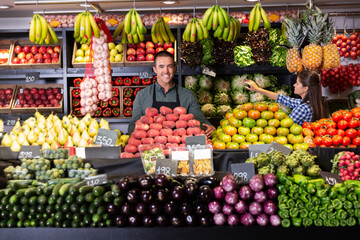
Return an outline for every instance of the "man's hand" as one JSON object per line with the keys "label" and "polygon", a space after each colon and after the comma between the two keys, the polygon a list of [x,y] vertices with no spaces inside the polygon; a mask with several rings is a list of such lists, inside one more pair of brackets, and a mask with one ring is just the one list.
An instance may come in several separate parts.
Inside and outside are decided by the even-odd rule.
{"label": "man's hand", "polygon": [[204,127],[206,127],[205,133],[207,137],[207,138],[211,138],[212,137],[212,133],[215,129],[215,127],[211,125],[203,124]]}

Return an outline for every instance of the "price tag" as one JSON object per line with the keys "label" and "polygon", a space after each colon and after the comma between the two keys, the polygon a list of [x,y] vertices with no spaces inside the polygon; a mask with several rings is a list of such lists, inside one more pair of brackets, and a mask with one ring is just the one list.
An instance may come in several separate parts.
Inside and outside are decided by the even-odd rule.
{"label": "price tag", "polygon": [[263,152],[266,153],[267,153],[268,150],[270,146],[270,144],[251,144],[253,145],[249,145],[249,157],[257,157],[259,153]]}
{"label": "price tag", "polygon": [[108,182],[107,179],[107,175],[105,174],[101,174],[99,175],[87,177],[85,179],[86,184],[90,186],[94,186],[106,184]]}
{"label": "price tag", "polygon": [[209,76],[214,77],[216,77],[216,72],[208,67],[206,66],[205,65],[202,69],[202,73]]}
{"label": "price tag", "polygon": [[320,172],[321,177],[325,180],[326,184],[331,185],[335,185],[337,183],[343,183],[343,182],[339,175],[329,172],[321,171]]}
{"label": "price tag", "polygon": [[99,128],[97,136],[95,140],[94,144],[96,144],[104,146],[115,146],[116,140],[117,142],[118,132],[110,130]]}
{"label": "price tag", "polygon": [[6,115],[3,117],[4,125],[7,126],[15,126],[17,120],[20,119],[20,116],[16,115]]}
{"label": "price tag", "polygon": [[231,164],[231,172],[233,175],[235,179],[238,184],[245,184],[249,183],[252,178],[253,176],[254,178],[255,172],[254,163],[237,163],[235,164]]}
{"label": "price tag", "polygon": [[172,175],[176,174],[177,169],[178,161],[175,161],[167,159],[156,159],[155,172],[155,174],[159,174]]}
{"label": "price tag", "polygon": [[267,152],[269,153],[273,151],[274,150],[276,150],[283,153],[285,155],[289,155],[292,151],[291,149],[278,143],[274,142],[273,141],[270,145],[270,146]]}
{"label": "price tag", "polygon": [[151,72],[140,72],[139,74],[139,78],[142,79],[149,78],[153,78],[153,73]]}
{"label": "price tag", "polygon": [[86,155],[85,148],[83,147],[77,147],[75,153],[76,151],[76,156],[82,159],[86,159]]}
{"label": "price tag", "polygon": [[40,153],[41,146],[21,146],[21,148],[19,152],[18,159],[31,158],[31,159],[36,158],[40,158],[41,154]]}
{"label": "price tag", "polygon": [[38,80],[39,80],[40,73],[38,72],[28,72],[27,74],[26,72],[25,78],[25,82],[34,82]]}
{"label": "price tag", "polygon": [[202,135],[200,136],[186,137],[186,143],[187,147],[189,145],[191,146],[196,145],[194,146],[199,145],[206,145],[206,139],[205,135]]}

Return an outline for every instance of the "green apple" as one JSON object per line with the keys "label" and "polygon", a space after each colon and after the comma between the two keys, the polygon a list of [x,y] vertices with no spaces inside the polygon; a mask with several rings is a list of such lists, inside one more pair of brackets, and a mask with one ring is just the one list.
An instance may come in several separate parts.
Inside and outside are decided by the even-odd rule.
{"label": "green apple", "polygon": [[119,52],[115,49],[113,49],[110,51],[110,55],[115,57],[118,53]]}
{"label": "green apple", "polygon": [[123,45],[121,44],[117,44],[115,48],[115,50],[116,48],[118,52],[121,53],[123,52]]}
{"label": "green apple", "polygon": [[81,49],[85,51],[86,50],[90,47],[86,44],[82,44],[81,47]]}
{"label": "green apple", "polygon": [[110,62],[115,62],[115,57],[114,56],[110,56]]}
{"label": "green apple", "polygon": [[115,57],[115,61],[117,62],[121,62],[123,57],[122,54],[117,54]]}
{"label": "green apple", "polygon": [[84,60],[83,56],[79,56],[75,58],[75,62],[83,62]]}
{"label": "green apple", "polygon": [[76,57],[83,57],[84,55],[84,50],[80,49],[78,49],[75,54]]}
{"label": "green apple", "polygon": [[91,49],[87,49],[85,52],[85,56],[90,56],[91,54],[92,49],[91,51]]}
{"label": "green apple", "polygon": [[111,42],[109,43],[108,44],[110,50],[111,50],[115,48],[115,43]]}

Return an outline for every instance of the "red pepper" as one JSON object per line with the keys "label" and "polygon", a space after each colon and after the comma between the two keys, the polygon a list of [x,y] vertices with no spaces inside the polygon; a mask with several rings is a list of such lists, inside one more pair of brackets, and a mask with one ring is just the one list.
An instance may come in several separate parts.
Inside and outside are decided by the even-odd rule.
{"label": "red pepper", "polygon": [[115,107],[119,106],[119,99],[114,97],[109,100],[109,105],[113,107]]}
{"label": "red pepper", "polygon": [[73,102],[72,103],[74,108],[81,106],[80,105],[80,100],[78,99],[73,99]]}
{"label": "red pepper", "polygon": [[125,88],[123,94],[124,92],[124,97],[132,97],[134,93],[134,89],[132,88]]}
{"label": "red pepper", "polygon": [[102,111],[103,117],[110,117],[111,115],[111,108],[107,108],[103,109],[103,113]]}
{"label": "red pepper", "polygon": [[124,106],[129,107],[133,105],[132,99],[130,98],[124,98],[124,102],[123,100],[124,104]]}
{"label": "red pepper", "polygon": [[79,89],[74,89],[73,88],[72,93],[73,98],[80,98],[80,96],[81,90]]}
{"label": "red pepper", "polygon": [[73,110],[75,116],[78,117],[82,116],[81,112],[81,108],[75,108],[74,111]]}
{"label": "red pepper", "polygon": [[112,110],[112,114],[116,117],[118,117],[120,114],[120,109],[118,108],[113,108]]}
{"label": "red pepper", "polygon": [[244,22],[242,23],[249,23],[249,19],[244,19]]}
{"label": "red pepper", "polygon": [[138,76],[134,76],[132,79],[133,86],[134,85],[140,85],[141,82],[139,77]]}
{"label": "red pepper", "polygon": [[96,117],[100,117],[102,114],[102,108],[98,107],[96,111],[95,112],[94,116]]}
{"label": "red pepper", "polygon": [[81,78],[77,78],[73,80],[74,87],[80,87],[80,82],[81,84],[82,80]]}
{"label": "red pepper", "polygon": [[142,80],[142,85],[150,85],[152,83],[152,79],[150,78],[145,78],[143,79]]}
{"label": "red pepper", "polygon": [[124,116],[127,117],[131,117],[132,115],[132,107],[126,107],[123,112]]}
{"label": "red pepper", "polygon": [[113,95],[113,97],[118,97],[119,95],[119,89],[118,88],[114,88],[112,89]]}
{"label": "red pepper", "polygon": [[152,80],[152,83],[155,83],[157,78],[157,76],[154,76]]}
{"label": "red pepper", "polygon": [[109,105],[108,101],[101,101],[100,103],[100,107],[103,108],[107,108]]}
{"label": "red pepper", "polygon": [[136,88],[134,92],[134,96],[136,96],[139,91],[142,89],[140,88]]}
{"label": "red pepper", "polygon": [[121,77],[117,77],[114,82],[115,85],[118,86],[122,86],[124,83],[123,79]]}
{"label": "red pepper", "polygon": [[123,78],[124,86],[131,86],[132,82],[131,78],[125,78],[124,80]]}

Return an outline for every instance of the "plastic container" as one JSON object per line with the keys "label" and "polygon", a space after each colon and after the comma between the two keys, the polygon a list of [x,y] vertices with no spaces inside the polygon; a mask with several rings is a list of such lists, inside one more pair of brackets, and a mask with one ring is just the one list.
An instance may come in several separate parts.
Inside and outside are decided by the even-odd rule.
{"label": "plastic container", "polygon": [[176,170],[177,175],[186,176],[188,176],[190,173],[190,150],[189,150],[185,147],[173,147],[175,148],[170,148],[170,158],[172,161],[176,161],[178,162],[177,167],[177,172]]}
{"label": "plastic container", "polygon": [[198,145],[199,146],[195,146],[191,147],[191,166],[192,174],[195,176],[205,176],[212,175],[214,174],[213,159],[213,150],[212,145],[206,145],[202,146]]}
{"label": "plastic container", "polygon": [[163,152],[163,145],[159,144],[153,144],[149,145],[140,145],[139,147],[139,151],[141,155],[142,163],[146,174],[153,174],[155,173],[156,161],[158,159],[165,159],[165,155]]}

